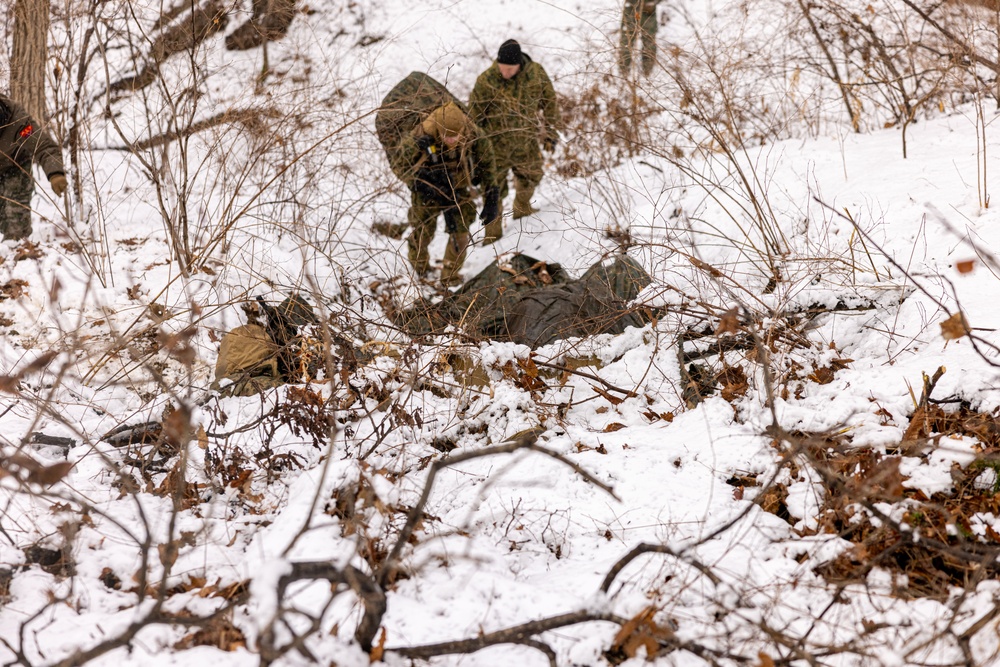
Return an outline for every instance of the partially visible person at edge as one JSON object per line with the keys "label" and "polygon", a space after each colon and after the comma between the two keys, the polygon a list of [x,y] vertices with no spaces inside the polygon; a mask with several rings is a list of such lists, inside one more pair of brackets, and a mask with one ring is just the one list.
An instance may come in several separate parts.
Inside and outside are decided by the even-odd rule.
{"label": "partially visible person at edge", "polygon": [[493,147],[490,141],[457,104],[450,102],[433,111],[403,139],[395,158],[400,163],[393,168],[405,172],[404,183],[411,189],[411,203],[408,213],[408,222],[411,228],[408,244],[409,261],[418,274],[425,275],[430,271],[429,246],[436,231],[438,215],[443,215],[449,238],[442,263],[441,282],[446,285],[458,284],[470,239],[469,229],[477,215],[471,187],[477,185],[484,195],[484,205],[479,217],[485,225],[492,223],[499,215],[497,179]]}
{"label": "partially visible person at edge", "polygon": [[26,111],[23,107],[4,95],[0,95],[0,232],[6,240],[20,240],[31,235],[31,199],[34,189],[31,167],[33,161],[38,163],[44,171],[55,194],[61,196],[67,187],[61,150],[51,136]]}
{"label": "partially visible person at edge", "polygon": [[619,55],[619,66],[623,75],[628,75],[632,67],[634,46],[641,32],[641,65],[642,73],[646,76],[650,75],[656,63],[657,55],[656,36],[658,28],[657,9],[660,0],[625,0],[622,16]]}
{"label": "partially visible person at edge", "polygon": [[[538,211],[531,206],[532,195],[544,175],[540,145],[548,152],[553,151],[557,144],[562,123],[553,86],[544,68],[523,52],[517,40],[509,39],[500,46],[496,60],[477,79],[469,99],[469,115],[494,143],[501,203],[508,193],[507,174],[513,170],[515,189],[512,218],[519,219]],[[484,246],[502,237],[502,212],[492,224],[487,225]]]}

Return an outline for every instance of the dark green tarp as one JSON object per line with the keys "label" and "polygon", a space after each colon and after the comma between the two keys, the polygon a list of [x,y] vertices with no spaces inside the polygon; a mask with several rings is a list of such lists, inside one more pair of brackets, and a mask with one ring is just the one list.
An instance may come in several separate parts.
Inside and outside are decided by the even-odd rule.
{"label": "dark green tarp", "polygon": [[642,313],[627,306],[652,279],[632,258],[622,255],[609,264],[597,263],[578,280],[571,280],[559,264],[550,264],[519,253],[501,263],[495,262],[454,292],[435,303],[424,300],[395,316],[396,323],[412,335],[431,335],[444,333],[449,326],[454,326],[475,337],[516,342],[534,348],[559,339],[609,333],[622,333],[627,326],[640,326],[646,321]]}

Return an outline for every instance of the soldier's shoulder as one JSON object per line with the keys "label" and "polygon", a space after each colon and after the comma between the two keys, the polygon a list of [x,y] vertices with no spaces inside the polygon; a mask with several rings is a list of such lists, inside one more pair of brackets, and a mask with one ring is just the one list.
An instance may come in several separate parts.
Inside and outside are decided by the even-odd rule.
{"label": "soldier's shoulder", "polygon": [[530,78],[536,78],[547,77],[547,74],[543,66],[534,60],[527,60],[525,67],[525,73]]}
{"label": "soldier's shoulder", "polygon": [[495,86],[502,78],[499,71],[495,63],[493,63],[477,77],[475,87],[485,86]]}

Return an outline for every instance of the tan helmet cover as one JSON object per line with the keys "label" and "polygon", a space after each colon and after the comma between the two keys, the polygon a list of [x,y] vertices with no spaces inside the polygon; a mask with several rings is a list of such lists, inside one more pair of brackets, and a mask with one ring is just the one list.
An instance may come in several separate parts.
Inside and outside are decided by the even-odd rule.
{"label": "tan helmet cover", "polygon": [[452,101],[432,111],[422,123],[423,132],[437,139],[442,139],[446,135],[454,135],[467,136],[467,128],[469,120],[463,111]]}

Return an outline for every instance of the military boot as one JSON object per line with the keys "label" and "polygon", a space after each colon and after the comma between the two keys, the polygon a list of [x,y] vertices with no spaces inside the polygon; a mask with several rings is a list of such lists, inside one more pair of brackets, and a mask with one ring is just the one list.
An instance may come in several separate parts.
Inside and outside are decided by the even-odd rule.
{"label": "military boot", "polygon": [[534,193],[534,188],[517,189],[513,205],[513,219],[519,219],[537,213],[538,209],[533,208],[531,204],[531,199]]}
{"label": "military boot", "polygon": [[408,239],[408,259],[415,272],[422,277],[426,276],[430,272],[429,240],[428,235],[419,229],[413,229]]}
{"label": "military boot", "polygon": [[483,246],[489,245],[500,239],[503,235],[503,209],[501,204],[497,216],[493,221],[486,223],[485,228],[485,236],[482,243]]}
{"label": "military boot", "polygon": [[461,283],[460,271],[466,258],[466,252],[470,242],[470,236],[468,232],[451,234],[446,245],[441,272],[441,283],[448,286]]}

